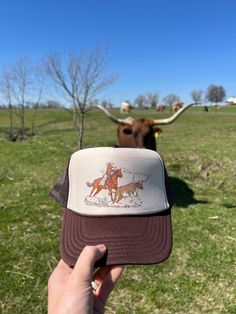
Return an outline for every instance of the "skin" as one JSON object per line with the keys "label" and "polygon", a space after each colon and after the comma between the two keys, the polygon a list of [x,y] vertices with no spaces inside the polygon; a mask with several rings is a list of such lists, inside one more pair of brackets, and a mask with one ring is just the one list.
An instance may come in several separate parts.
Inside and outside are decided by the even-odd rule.
{"label": "skin", "polygon": [[[94,272],[94,266],[95,262],[102,258],[106,251],[106,247],[103,244],[95,246],[86,246],[80,255],[74,268],[75,269],[70,268],[62,259],[60,261],[50,277],[48,283],[48,314],[86,314],[95,313],[97,314],[104,313],[106,303],[109,296],[122,273],[124,268],[123,266],[108,266],[100,268]],[[92,288],[91,283],[92,279],[96,283],[98,287],[95,292]]]}

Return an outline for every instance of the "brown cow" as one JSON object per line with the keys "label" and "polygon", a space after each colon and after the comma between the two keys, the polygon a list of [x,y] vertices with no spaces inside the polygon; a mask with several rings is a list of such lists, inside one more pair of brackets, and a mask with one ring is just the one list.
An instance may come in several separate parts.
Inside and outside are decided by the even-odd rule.
{"label": "brown cow", "polygon": [[159,104],[156,106],[156,110],[159,112],[163,112],[166,108],[167,106],[160,104]]}
{"label": "brown cow", "polygon": [[161,129],[155,126],[171,124],[173,122],[187,109],[194,104],[191,104],[183,107],[170,117],[163,119],[137,119],[131,118],[123,119],[119,119],[115,117],[106,109],[100,105],[96,106],[96,107],[104,112],[110,120],[118,125],[118,141],[120,147],[132,147],[147,148],[156,151],[156,144],[155,133],[160,133]]}
{"label": "brown cow", "polygon": [[113,202],[117,202],[117,203],[125,197],[125,195],[129,196],[129,197],[133,198],[137,196],[137,190],[139,189],[143,190],[143,182],[141,181],[137,181],[139,182],[131,182],[125,185],[118,187],[115,192],[115,196]]}
{"label": "brown cow", "polygon": [[125,113],[129,113],[133,108],[130,104],[126,102],[122,102],[121,104],[120,111],[122,113],[127,112]]}
{"label": "brown cow", "polygon": [[173,103],[172,105],[172,109],[175,113],[176,112],[184,106],[183,102],[181,102],[177,101]]}

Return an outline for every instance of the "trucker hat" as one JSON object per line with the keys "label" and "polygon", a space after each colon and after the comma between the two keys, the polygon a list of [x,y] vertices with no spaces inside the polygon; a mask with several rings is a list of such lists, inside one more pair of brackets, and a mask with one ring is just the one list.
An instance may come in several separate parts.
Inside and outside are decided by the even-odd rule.
{"label": "trucker hat", "polygon": [[103,259],[98,262],[96,266],[127,264],[154,264],[159,263],[167,259],[171,253],[172,245],[171,207],[173,206],[175,198],[169,182],[168,176],[162,159],[158,153],[149,149],[131,148],[100,147],[83,149],[73,153],[69,160],[67,168],[49,193],[64,209],[63,221],[61,233],[60,250],[62,259],[73,268],[78,257],[85,246],[90,245],[104,244],[108,249]]}

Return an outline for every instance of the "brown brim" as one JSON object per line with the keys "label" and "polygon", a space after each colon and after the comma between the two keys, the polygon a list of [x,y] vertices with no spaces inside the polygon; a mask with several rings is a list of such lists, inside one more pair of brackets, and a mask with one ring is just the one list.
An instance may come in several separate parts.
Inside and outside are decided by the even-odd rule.
{"label": "brown brim", "polygon": [[63,225],[61,235],[61,257],[70,266],[74,266],[81,252],[85,246],[90,245],[104,244],[107,248],[107,255],[96,266],[130,264],[154,264],[162,262],[168,258],[171,252],[172,246],[172,235],[171,214],[169,210],[153,215],[143,216],[125,216],[103,217],[95,217],[83,216],[68,209],[64,209]]}

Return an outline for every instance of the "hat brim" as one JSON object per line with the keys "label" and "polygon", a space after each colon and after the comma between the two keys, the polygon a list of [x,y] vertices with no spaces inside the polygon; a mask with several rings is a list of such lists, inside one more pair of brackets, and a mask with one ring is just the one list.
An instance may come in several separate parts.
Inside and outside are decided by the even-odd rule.
{"label": "hat brim", "polygon": [[94,217],[81,215],[69,209],[64,209],[64,213],[63,224],[61,234],[61,242],[60,247],[62,259],[73,268],[81,252],[85,246],[90,245],[104,244],[107,248],[107,253],[105,257],[98,262],[96,266],[131,264],[154,264],[161,263],[169,257],[172,247],[172,234],[171,213],[170,209],[164,211],[153,215],[141,216],[124,216],[102,217]]}

